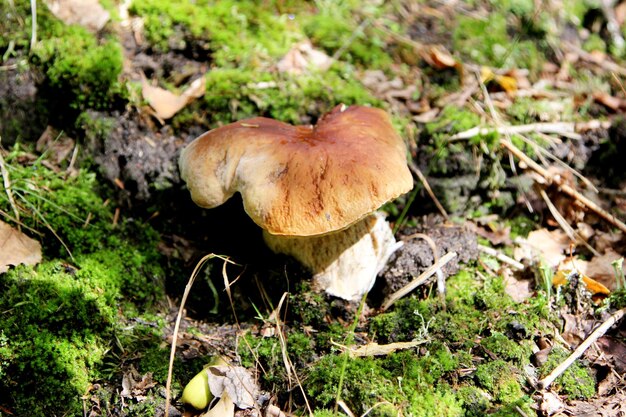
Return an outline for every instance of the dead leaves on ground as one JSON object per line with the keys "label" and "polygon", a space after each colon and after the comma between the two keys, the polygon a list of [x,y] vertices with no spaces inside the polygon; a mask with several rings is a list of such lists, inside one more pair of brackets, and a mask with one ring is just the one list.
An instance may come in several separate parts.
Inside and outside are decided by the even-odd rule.
{"label": "dead leaves on ground", "polygon": [[27,236],[23,233],[0,220],[0,274],[8,271],[9,267],[21,264],[30,265],[35,265],[42,261],[41,245],[36,241]]}
{"label": "dead leaves on ground", "polygon": [[169,119],[197,98],[201,97],[205,94],[206,82],[205,77],[200,77],[195,80],[180,94],[175,94],[170,91],[150,84],[147,80],[143,79],[142,84],[142,93],[144,98],[153,110],[158,118],[164,120]]}
{"label": "dead leaves on ground", "polygon": [[[246,368],[239,366],[233,366],[226,363],[226,361],[221,358],[215,362],[219,364],[208,366],[200,372],[205,372],[207,388],[214,398],[219,398],[219,400],[209,405],[209,409],[199,414],[199,417],[225,417],[234,416],[236,408],[243,410],[251,409],[257,407],[257,399],[260,394],[260,390],[253,376]],[[191,381],[202,381],[195,378]]]}
{"label": "dead leaves on ground", "polygon": [[325,71],[332,65],[333,59],[323,52],[313,47],[309,40],[305,40],[294,45],[280,61],[276,65],[277,70],[282,73],[287,73],[295,75],[299,75],[313,71]]}
{"label": "dead leaves on ground", "polygon": [[110,13],[101,6],[98,0],[45,0],[45,3],[53,14],[67,25],[78,24],[93,32],[97,32],[104,28],[106,24],[110,19]]}

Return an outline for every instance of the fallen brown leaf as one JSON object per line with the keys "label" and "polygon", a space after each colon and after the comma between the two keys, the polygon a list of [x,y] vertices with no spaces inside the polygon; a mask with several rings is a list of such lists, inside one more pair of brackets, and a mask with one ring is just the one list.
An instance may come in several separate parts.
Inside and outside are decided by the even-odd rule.
{"label": "fallen brown leaf", "polygon": [[503,276],[503,281],[505,286],[504,290],[515,302],[520,303],[530,298],[532,294],[532,280],[528,279],[520,279],[515,276],[510,269],[505,268],[500,272]]}
{"label": "fallen brown leaf", "polygon": [[623,257],[609,248],[603,255],[592,258],[587,267],[586,274],[598,281],[611,290],[615,290],[616,284],[615,271],[610,263]]}
{"label": "fallen brown leaf", "polygon": [[252,408],[255,404],[256,397],[258,397],[259,389],[254,380],[247,369],[239,366],[221,365],[207,367],[209,374],[208,382],[211,393],[216,397],[222,397],[227,395],[236,406],[241,409],[245,409]]}
{"label": "fallen brown leaf", "polygon": [[310,41],[306,40],[295,44],[277,64],[278,71],[281,72],[299,75],[311,70],[316,70],[325,71],[330,67],[333,61],[332,58],[323,52],[314,48]]}
{"label": "fallen brown leaf", "polygon": [[205,94],[206,82],[205,77],[200,77],[192,82],[186,90],[180,95],[176,94],[164,89],[150,85],[148,81],[144,79],[142,82],[142,93],[144,98],[155,112],[156,116],[162,119],[169,119],[195,99],[201,97]]}
{"label": "fallen brown leaf", "polygon": [[[575,270],[582,275],[582,279],[588,291],[593,295],[599,294],[604,295],[610,294],[610,290],[599,282],[585,275],[579,270]],[[555,274],[552,281],[553,286],[557,287],[567,284],[569,275],[573,272],[569,269],[559,269]]]}
{"label": "fallen brown leaf", "polygon": [[515,259],[520,260],[527,259],[533,261],[537,261],[541,259],[552,268],[556,267],[561,261],[565,259],[570,247],[570,241],[566,234],[561,229],[556,229],[552,231],[545,229],[540,229],[535,231],[530,232],[527,239],[519,241],[523,244],[515,250]]}
{"label": "fallen brown leaf", "polygon": [[30,238],[21,232],[0,220],[0,273],[6,272],[10,266],[15,266],[20,264],[31,265],[35,265],[42,261],[41,246],[37,241]]}
{"label": "fallen brown leaf", "polygon": [[220,399],[214,406],[204,413],[198,417],[227,417],[234,416],[235,412],[235,404],[230,398],[227,392],[224,392],[223,396]]}
{"label": "fallen brown leaf", "polygon": [[97,32],[101,30],[110,19],[110,14],[100,4],[98,0],[45,0],[46,4],[52,13],[66,24],[78,24],[93,32]]}

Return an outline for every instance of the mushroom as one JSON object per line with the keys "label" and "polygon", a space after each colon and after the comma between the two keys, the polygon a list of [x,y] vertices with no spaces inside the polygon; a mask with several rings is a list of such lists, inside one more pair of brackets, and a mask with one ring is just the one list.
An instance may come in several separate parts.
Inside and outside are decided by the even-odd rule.
{"label": "mushroom", "polygon": [[263,117],[242,120],[207,132],[190,143],[181,153],[179,169],[195,203],[202,207],[211,208],[221,205],[237,191],[241,194],[245,211],[264,231],[264,239],[272,251],[291,255],[314,273],[315,286],[334,296],[355,301],[371,289],[377,275],[398,245],[387,222],[376,210],[385,203],[410,190],[414,184],[406,162],[406,149],[402,138],[396,133],[386,112],[375,108],[339,105],[312,126],[294,126]]}

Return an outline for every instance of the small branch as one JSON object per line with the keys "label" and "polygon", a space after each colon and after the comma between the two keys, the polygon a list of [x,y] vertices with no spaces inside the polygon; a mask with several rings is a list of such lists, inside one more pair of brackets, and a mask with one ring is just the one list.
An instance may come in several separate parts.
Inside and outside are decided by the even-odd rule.
{"label": "small branch", "polygon": [[478,249],[482,252],[494,257],[500,261],[509,265],[518,270],[524,270],[524,265],[519,262],[500,252],[492,248],[482,245],[478,245]]}
{"label": "small branch", "polygon": [[441,204],[435,195],[430,186],[426,178],[421,171],[417,165],[411,160],[409,163],[409,167],[412,172],[417,176],[422,183],[425,189],[433,201],[442,216],[447,220],[450,219],[445,209]]}
{"label": "small branch", "polygon": [[15,216],[15,221],[18,225],[18,231],[19,229],[19,225],[21,225],[19,211],[15,202],[11,188],[11,184],[8,171],[7,171],[4,160],[0,153],[0,175],[2,175],[4,188],[6,194]]}
{"label": "small branch", "polygon": [[163,416],[169,417],[169,411],[171,403],[171,385],[173,373],[173,369],[177,344],[178,335],[181,321],[183,316],[185,304],[193,284],[199,272],[206,262],[214,258],[220,258],[226,263],[233,263],[226,257],[211,253],[204,256],[196,265],[189,279],[184,291],[180,304],[174,327],[170,352],[169,364],[166,385],[165,411]]}
{"label": "small branch", "polygon": [[440,260],[432,265],[415,279],[401,289],[390,295],[382,305],[381,310],[384,311],[391,307],[395,302],[409,293],[429,279],[436,271],[444,266],[454,258],[457,256],[456,252],[449,252],[443,256]]}
{"label": "small branch", "polygon": [[30,49],[32,50],[35,46],[37,42],[37,7],[36,0],[30,0],[31,10],[31,34]]}
{"label": "small branch", "polygon": [[626,225],[617,218],[600,207],[590,199],[584,196],[572,187],[562,182],[558,177],[554,176],[530,158],[508,140],[501,140],[500,144],[508,150],[529,167],[545,179],[548,184],[557,184],[560,190],[572,198],[578,201],[589,209],[608,222],[618,228],[623,232],[626,233]]}
{"label": "small branch", "polygon": [[482,128],[478,126],[452,136],[447,140],[452,141],[465,140],[480,135],[485,135],[496,132],[503,135],[531,133],[550,133],[557,134],[568,137],[578,137],[578,132],[593,129],[606,129],[610,127],[610,122],[593,121],[580,124],[572,122],[537,123],[522,125],[508,126],[486,127]]}
{"label": "small branch", "polygon": [[605,322],[592,332],[590,336],[581,343],[567,359],[558,366],[547,376],[538,382],[539,389],[546,389],[564,372],[596,341],[603,335],[626,314],[626,308],[624,308],[611,315]]}

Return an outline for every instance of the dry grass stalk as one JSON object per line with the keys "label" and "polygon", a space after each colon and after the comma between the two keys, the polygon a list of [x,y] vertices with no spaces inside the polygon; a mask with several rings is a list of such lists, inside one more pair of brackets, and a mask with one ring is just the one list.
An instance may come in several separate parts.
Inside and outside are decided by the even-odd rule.
{"label": "dry grass stalk", "polygon": [[386,299],[381,308],[381,311],[385,311],[395,303],[395,302],[409,293],[419,286],[426,282],[436,271],[444,266],[458,255],[456,252],[449,252],[416,278],[404,287],[392,294]]}
{"label": "dry grass stalk", "polygon": [[576,348],[568,358],[559,365],[547,376],[538,382],[539,389],[546,389],[564,372],[596,341],[603,335],[626,314],[626,308],[622,308],[613,314]]}
{"label": "dry grass stalk", "polygon": [[168,372],[166,384],[166,388],[165,417],[169,417],[169,411],[171,403],[171,386],[174,362],[178,335],[181,322],[186,301],[192,286],[199,272],[206,262],[214,258],[223,259],[224,263],[234,263],[224,256],[211,253],[211,254],[206,255],[198,262],[193,271],[184,290],[176,320],[174,330],[172,337],[172,341],[169,362]]}

